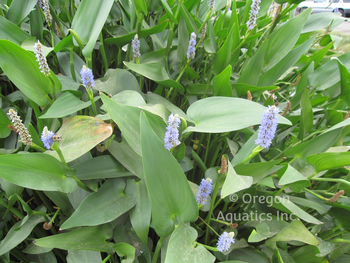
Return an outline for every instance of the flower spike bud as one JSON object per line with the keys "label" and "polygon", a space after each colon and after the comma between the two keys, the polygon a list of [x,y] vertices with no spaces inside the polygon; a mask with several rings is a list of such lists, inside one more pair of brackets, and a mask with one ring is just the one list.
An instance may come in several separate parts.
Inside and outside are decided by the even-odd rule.
{"label": "flower spike bud", "polygon": [[249,19],[247,23],[248,30],[252,30],[256,24],[257,17],[260,9],[259,3],[262,1],[258,0],[253,0],[252,4],[251,5],[250,15]]}
{"label": "flower spike bud", "polygon": [[217,249],[221,252],[225,252],[229,250],[231,245],[231,243],[235,243],[234,236],[234,232],[229,232],[231,233],[223,232],[225,233],[221,234],[217,243]]}
{"label": "flower spike bud", "polygon": [[198,204],[199,205],[203,205],[207,203],[207,199],[210,194],[211,194],[212,190],[212,179],[208,178],[206,179],[202,179],[202,180],[197,193],[196,196],[196,200]]}
{"label": "flower spike bud", "polygon": [[33,144],[32,141],[31,135],[29,133],[27,129],[22,122],[20,118],[17,114],[17,112],[12,109],[10,109],[8,113],[6,114],[10,116],[11,121],[13,124],[15,131],[21,136],[21,140],[25,145],[29,145],[29,146]]}
{"label": "flower spike bud", "polygon": [[134,58],[139,58],[141,56],[140,51],[140,42],[138,38],[138,34],[137,33],[132,41],[133,57]]}
{"label": "flower spike bud", "polygon": [[219,171],[220,174],[225,174],[227,172],[228,166],[227,161],[224,155],[222,155],[221,162],[221,167]]}
{"label": "flower spike bud", "polygon": [[50,12],[50,8],[49,5],[48,0],[42,0],[43,12],[44,10],[45,19],[48,25],[51,26],[52,17]]}
{"label": "flower spike bud", "polygon": [[50,69],[48,65],[47,61],[42,49],[42,46],[39,40],[34,45],[34,52],[38,62],[39,62],[39,69],[41,69],[41,72],[47,76],[50,75]]}
{"label": "flower spike bud", "polygon": [[196,39],[196,35],[193,31],[191,34],[191,39],[189,40],[189,44],[188,48],[187,55],[188,60],[190,60],[194,58],[195,56]]}
{"label": "flower spike bud", "polygon": [[264,113],[262,118],[261,125],[259,126],[259,130],[258,139],[254,142],[258,145],[259,145],[264,148],[268,148],[270,146],[275,135],[278,123],[278,118],[279,108],[273,105],[274,106],[268,106],[268,108]]}
{"label": "flower spike bud", "polygon": [[212,11],[214,8],[215,4],[215,0],[209,0],[209,4],[208,2],[209,7],[209,11]]}
{"label": "flower spike bud", "polygon": [[92,70],[84,65],[81,71],[80,72],[81,77],[83,86],[88,90],[91,90],[94,86],[94,78],[92,72]]}
{"label": "flower spike bud", "polygon": [[53,131],[48,130],[47,126],[45,126],[42,132],[41,139],[41,140],[46,148],[46,149],[50,149],[54,141],[52,137],[55,135]]}
{"label": "flower spike bud", "polygon": [[167,131],[166,131],[164,140],[165,144],[165,148],[169,150],[169,151],[174,147],[180,144],[179,137],[179,130],[178,132],[179,124],[182,122],[177,114],[173,115],[173,113],[171,113],[168,119],[168,126],[166,127]]}

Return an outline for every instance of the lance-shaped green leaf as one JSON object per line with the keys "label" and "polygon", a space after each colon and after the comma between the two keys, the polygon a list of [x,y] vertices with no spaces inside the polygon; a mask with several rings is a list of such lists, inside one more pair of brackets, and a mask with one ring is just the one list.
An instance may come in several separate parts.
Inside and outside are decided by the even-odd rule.
{"label": "lance-shaped green leaf", "polygon": [[85,250],[100,251],[110,253],[114,252],[113,246],[116,244],[105,241],[111,238],[113,234],[113,229],[111,224],[105,224],[97,226],[89,227],[84,227],[71,231],[71,232],[54,235],[34,240],[34,244],[38,246],[43,247],[57,248],[67,250]]}
{"label": "lance-shaped green leaf", "polygon": [[136,181],[132,179],[128,179],[127,184],[126,193],[130,192],[135,196],[136,200],[135,207],[130,210],[130,220],[134,230],[143,243],[147,244],[148,235],[151,218],[151,209],[150,202],[147,191],[146,185],[144,180],[140,180],[139,182],[134,182]]}
{"label": "lance-shaped green leaf", "polygon": [[[6,236],[2,241],[0,245],[0,255],[2,255],[7,252],[14,248],[27,238],[37,224],[45,221],[45,220],[42,215],[40,215],[36,214],[29,217],[23,224],[23,220],[18,222],[12,226],[10,230],[7,232]],[[46,209],[42,206],[39,211],[42,212],[46,212]]]}
{"label": "lance-shaped green leaf", "polygon": [[89,57],[95,45],[96,41],[107,18],[114,2],[114,0],[100,0],[98,3],[94,0],[85,0],[80,3],[77,11],[74,17],[72,24],[72,29],[75,31],[82,41],[86,45],[83,50],[83,56]]}
{"label": "lance-shaped green leaf", "polygon": [[175,218],[184,222],[189,222],[195,220],[198,216],[198,207],[193,193],[181,167],[171,153],[165,148],[163,143],[158,137],[152,129],[145,114],[141,113],[140,127],[141,131],[141,147],[143,159],[144,175],[152,209],[152,220],[153,226],[158,235],[165,238],[172,232],[175,226]]}
{"label": "lance-shaped green leaf", "polygon": [[125,195],[123,191],[125,187],[125,181],[122,179],[108,179],[97,192],[91,194],[85,198],[73,214],[65,221],[61,227],[61,229],[65,229],[80,226],[91,226],[100,225],[112,221],[131,209],[135,205],[136,201],[133,195]]}
{"label": "lance-shaped green leaf", "polygon": [[143,64],[136,64],[124,61],[124,64],[129,68],[137,73],[146,77],[158,83],[167,87],[172,87],[176,89],[182,94],[184,93],[184,88],[180,83],[176,82],[169,77],[164,67],[161,63],[155,62]]}
{"label": "lance-shaped green leaf", "polygon": [[212,263],[215,261],[215,257],[211,253],[205,249],[203,245],[199,244],[194,248],[193,244],[197,238],[198,234],[196,230],[190,226],[186,226],[182,221],[176,229],[172,234],[170,238],[166,253],[165,263],[181,262],[186,263],[200,262],[203,263]]}
{"label": "lance-shaped green leaf", "polygon": [[288,164],[285,168],[278,170],[280,171],[278,172],[283,174],[279,182],[279,185],[286,185],[294,191],[300,193],[302,189],[311,185],[308,179],[304,176],[298,171],[295,168]]}
{"label": "lance-shaped green leaf", "polygon": [[338,64],[341,78],[340,85],[341,83],[341,97],[350,107],[350,74],[347,68],[339,61],[338,60]]}
{"label": "lance-shaped green leaf", "polygon": [[[261,123],[261,120],[266,107],[254,102],[245,99],[221,97],[210,97],[194,102],[189,108],[187,112],[188,117],[195,123],[195,127],[191,126],[185,129],[183,133],[192,132],[218,133],[238,130]],[[282,116],[278,116],[278,123],[283,124],[291,125],[291,122]]]}
{"label": "lance-shaped green leaf", "polygon": [[0,39],[6,39],[20,46],[22,42],[31,37],[30,36],[30,35],[2,16],[0,16]]}
{"label": "lance-shaped green leaf", "polygon": [[[62,140],[57,142],[62,152],[66,162],[70,162],[78,158],[90,150],[94,147],[99,143],[109,137],[112,133],[112,129],[110,124],[107,124],[101,120],[97,118],[88,116],[75,116],[65,120],[61,128],[61,129],[56,133],[62,137]],[[44,152],[51,155],[58,159],[60,159],[55,151],[48,151]]]}
{"label": "lance-shaped green leaf", "polygon": [[67,263],[83,262],[96,263],[100,263],[103,261],[101,255],[101,253],[97,251],[85,250],[69,250],[68,253],[67,259]]}
{"label": "lance-shaped green leaf", "polygon": [[[118,126],[121,131],[123,136],[126,140],[130,146],[137,154],[141,156],[140,139],[140,126],[139,117],[142,110],[140,108],[127,105],[121,104],[113,100],[102,94],[101,98],[109,114],[113,120]],[[150,122],[152,127],[160,138],[163,139],[164,137],[166,125],[164,121],[155,115],[145,111],[145,113]]]}
{"label": "lance-shaped green leaf", "polygon": [[[131,42],[134,38],[137,32],[133,32],[133,33],[123,35],[118,37],[112,38],[108,38],[104,41],[108,44],[115,44],[119,47],[121,48],[122,47],[126,44]],[[146,29],[141,30],[139,36],[138,34],[139,39],[144,38],[150,35],[163,32],[166,27],[167,27],[168,23],[169,22],[165,21],[158,24],[153,27]]]}
{"label": "lance-shaped green leaf", "polygon": [[[274,202],[288,209],[291,213],[291,218],[293,218],[292,216],[294,215],[307,222],[315,224],[322,224],[324,223],[320,221],[306,212],[298,206],[296,205],[287,198],[289,197],[285,197],[281,198],[280,196],[276,196]],[[283,217],[282,216],[281,214],[281,220]]]}
{"label": "lance-shaped green leaf", "polygon": [[300,103],[301,107],[300,126],[298,137],[299,139],[303,141],[304,137],[310,132],[313,126],[313,112],[311,103],[309,97],[309,91],[307,88],[303,93],[301,97]]}
{"label": "lance-shaped green leaf", "polygon": [[[55,89],[57,94],[61,89],[61,84],[54,73],[51,71],[50,77],[45,76],[39,69],[39,65],[33,53],[27,51],[13,43],[7,40],[0,40],[0,66],[9,79],[29,98],[41,106],[45,106],[47,102],[46,95],[50,93]],[[49,79],[52,78],[53,82]]]}
{"label": "lance-shaped green leaf", "polygon": [[343,168],[341,167],[350,165],[350,152],[328,152],[330,153],[325,153],[315,154],[310,156],[306,158],[307,162],[311,164],[315,169],[315,172],[319,172],[321,171],[334,169]]}
{"label": "lance-shaped green leaf", "polygon": [[0,138],[5,138],[9,136],[11,132],[11,130],[8,126],[8,125],[12,125],[11,121],[9,119],[3,111],[1,109],[0,114]]}
{"label": "lance-shaped green leaf", "polygon": [[32,0],[24,1],[24,2],[20,0],[13,0],[11,4],[9,10],[8,8],[7,18],[8,20],[17,25],[18,24],[30,13],[37,2],[36,0]]}
{"label": "lance-shaped green leaf", "polygon": [[341,128],[333,129],[335,127],[332,127],[331,130],[324,133],[312,139],[301,144],[295,146],[287,150],[285,153],[286,156],[293,156],[298,157],[303,159],[310,155],[323,152],[330,148],[335,142],[339,136],[341,134],[342,130]]}
{"label": "lance-shaped green leaf", "polygon": [[222,198],[223,198],[229,195],[237,192],[244,189],[248,188],[252,185],[253,181],[253,177],[249,176],[242,176],[237,174],[232,166],[232,165],[229,161],[228,164],[228,173],[221,191],[221,194]]}
{"label": "lance-shaped green leaf", "polygon": [[230,85],[230,78],[232,69],[231,65],[228,65],[221,73],[214,77],[213,81],[214,95],[215,96],[221,96],[232,97],[232,89]]}
{"label": "lance-shaped green leaf", "polygon": [[301,14],[291,19],[286,23],[273,32],[269,37],[267,50],[265,56],[265,60],[263,72],[266,72],[273,67],[291,51],[298,39],[301,31],[306,21],[312,10],[309,8],[301,13]]}
{"label": "lance-shaped green leaf", "polygon": [[236,83],[231,86],[236,90],[238,96],[241,97],[247,97],[247,93],[249,90],[252,94],[253,93],[255,92],[260,94],[267,90],[275,90],[280,88],[277,86],[270,86],[262,87],[254,86],[243,83]]}
{"label": "lance-shaped green leaf", "polygon": [[[216,74],[220,74],[220,72],[224,71],[224,70],[230,62],[231,58],[231,52],[233,44],[234,38],[233,40],[234,28],[236,27],[232,26],[228,34],[224,43],[220,49],[217,53],[217,56],[214,63],[214,71]],[[234,32],[237,34],[238,34],[238,32]]]}
{"label": "lance-shaped green leaf", "polygon": [[68,175],[74,175],[73,171],[66,167],[60,162],[51,156],[40,153],[25,153],[21,154],[0,156],[0,176],[12,183],[20,186],[32,189],[47,191],[74,192],[77,187],[75,180],[65,176]]}
{"label": "lance-shaped green leaf", "polygon": [[46,118],[61,118],[77,112],[78,111],[88,107],[91,105],[91,101],[84,102],[79,99],[71,93],[70,92],[66,92],[56,100],[44,115],[43,115],[39,117],[43,119]]}
{"label": "lance-shaped green leaf", "polygon": [[292,241],[298,241],[309,244],[315,246],[316,246],[320,243],[318,241],[312,233],[310,233],[300,220],[296,220],[292,222],[288,225],[288,226],[280,231],[277,235],[270,239],[270,241],[287,241],[285,242]]}

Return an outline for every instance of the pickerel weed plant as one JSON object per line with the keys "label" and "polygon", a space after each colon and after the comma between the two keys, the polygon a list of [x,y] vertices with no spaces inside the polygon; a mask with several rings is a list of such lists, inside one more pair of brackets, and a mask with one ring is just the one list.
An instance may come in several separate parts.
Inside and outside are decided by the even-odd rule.
{"label": "pickerel weed plant", "polygon": [[0,212],[0,262],[91,263],[137,262],[142,263],[215,263],[293,263],[350,262],[350,172],[350,110],[350,53],[341,54],[336,50],[341,39],[331,31],[345,20],[337,13],[312,14],[310,8],[295,16],[294,11],[300,0],[259,1],[143,0],[6,0],[0,0]]}

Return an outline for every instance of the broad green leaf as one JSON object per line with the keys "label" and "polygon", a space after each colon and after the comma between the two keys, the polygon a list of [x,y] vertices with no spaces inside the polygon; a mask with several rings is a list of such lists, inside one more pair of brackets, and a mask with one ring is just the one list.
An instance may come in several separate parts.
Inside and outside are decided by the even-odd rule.
{"label": "broad green leaf", "polygon": [[[123,136],[126,140],[130,146],[137,154],[141,156],[140,139],[140,132],[139,115],[142,110],[141,108],[120,104],[113,100],[102,94],[102,100],[108,112],[111,117],[116,123],[121,131]],[[152,127],[160,138],[164,138],[166,123],[158,117],[146,111],[144,111],[151,123]]]}
{"label": "broad green leaf", "polygon": [[215,261],[215,257],[200,244],[195,247],[194,248],[193,244],[196,240],[198,235],[197,231],[193,228],[181,222],[172,234],[169,241],[167,250],[166,254],[165,263],[181,262],[186,263],[200,262],[203,263],[212,263]]}
{"label": "broad green leaf", "polygon": [[176,24],[178,23],[178,22],[173,14],[171,9],[166,0],[161,0],[161,4],[162,3],[168,17],[170,21]]}
{"label": "broad green leaf", "polygon": [[[91,54],[95,45],[96,41],[107,18],[114,2],[113,0],[100,0],[98,3],[94,0],[83,0],[79,5],[72,22],[72,29],[75,31],[82,41],[86,45],[82,51],[85,57],[90,57]],[[74,38],[74,43],[76,43],[75,40]],[[78,46],[77,44],[74,45]]]}
{"label": "broad green leaf", "polygon": [[[46,95],[50,93],[55,89],[57,94],[61,89],[61,84],[52,71],[49,77],[47,77],[39,70],[39,64],[36,60],[34,54],[25,50],[13,43],[7,40],[0,40],[0,66],[9,79],[29,98],[39,105],[41,106],[45,106],[47,102]],[[52,85],[54,81],[55,86]],[[53,82],[49,79],[52,78]],[[21,67],[17,66],[21,64]]]}
{"label": "broad green leaf", "polygon": [[118,160],[122,165],[132,173],[141,179],[144,178],[143,171],[142,160],[141,156],[134,151],[124,139],[123,141],[119,143],[115,141],[112,141],[109,145],[108,150],[114,158]]}
{"label": "broad green leaf", "polygon": [[23,250],[22,251],[23,253],[30,254],[39,254],[46,253],[52,250],[52,248],[45,248],[39,247],[32,243],[30,244]]}
{"label": "broad green leaf", "polygon": [[113,233],[112,224],[105,224],[103,225],[96,226],[90,227],[85,227],[79,228],[67,233],[63,233],[42,238],[34,240],[34,244],[38,246],[43,247],[57,248],[67,250],[85,250],[100,251],[110,253],[114,252],[113,246],[116,244],[105,241],[111,238]]}
{"label": "broad green leaf", "polygon": [[[22,48],[28,51],[32,51],[33,52],[35,51],[34,46],[35,42],[36,44],[38,40],[34,37],[32,37],[27,39],[21,44],[21,46]],[[51,47],[47,47],[43,45],[42,46],[42,50],[45,57],[49,56],[47,55],[54,49]]]}
{"label": "broad green leaf", "polygon": [[146,185],[144,180],[140,180],[139,182],[134,182],[136,181],[132,179],[128,179],[127,184],[126,193],[128,193],[128,187],[134,188],[134,193],[132,194],[136,197],[136,202],[135,207],[131,209],[129,213],[130,215],[130,220],[134,230],[143,243],[147,244],[148,235],[151,218],[151,212],[150,199],[149,201]]}
{"label": "broad green leaf", "polygon": [[[86,116],[75,116],[65,120],[61,128],[61,129],[56,133],[62,137],[61,141],[57,142],[62,152],[66,162],[70,162],[78,158],[84,154],[89,151],[99,143],[109,137],[112,133],[112,128],[110,124],[106,124],[101,120],[94,117]],[[56,152],[48,150],[49,151],[44,152],[53,156],[58,159],[59,158]]]}
{"label": "broad green leaf", "polygon": [[340,80],[339,68],[338,59],[349,71],[350,69],[350,52],[348,52],[338,57],[337,56],[337,60],[334,59],[324,64],[315,70],[308,78],[309,84],[311,87],[315,87],[319,90],[323,90],[333,86],[333,85],[337,84]]}
{"label": "broad green leaf", "polygon": [[101,253],[97,251],[85,250],[68,250],[67,263],[74,263],[79,262],[100,263],[102,262]]}
{"label": "broad green leaf", "polygon": [[350,164],[350,152],[328,152],[326,153],[322,153],[316,154],[309,156],[306,158],[307,162],[311,164],[315,169],[315,172],[318,172],[326,170],[336,169],[341,168],[344,166],[349,166]]}
{"label": "broad green leaf", "polygon": [[142,0],[134,0],[135,5],[136,9],[137,12],[140,13],[144,13],[142,14],[147,15],[147,11],[146,2]]}
{"label": "broad green leaf", "polygon": [[299,139],[303,141],[304,137],[310,132],[313,126],[313,112],[309,97],[309,91],[307,88],[303,93],[301,97],[300,105],[301,107],[300,126],[298,137]]}
{"label": "broad green leaf", "polygon": [[35,9],[31,11],[29,15],[30,27],[30,31],[31,35],[40,40],[43,38],[43,27],[44,23],[43,22],[43,18],[41,15],[40,8],[35,8]]}
{"label": "broad green leaf", "polygon": [[6,115],[1,109],[0,112],[0,138],[5,138],[9,136],[11,132],[11,130],[8,126],[8,125],[12,125],[11,121],[9,119]]}
{"label": "broad green leaf", "polygon": [[279,204],[283,206],[289,210],[292,214],[309,223],[318,224],[322,224],[324,223],[320,221],[303,210],[298,206],[296,205],[287,198],[281,198],[280,196],[276,196],[274,201]]}
{"label": "broad green leaf", "polygon": [[86,198],[83,201],[73,214],[65,221],[61,227],[61,229],[65,229],[80,226],[94,226],[103,224],[112,221],[131,209],[135,204],[136,201],[133,195],[125,195],[123,191],[125,187],[125,181],[122,179],[108,179],[97,192],[91,194]]}
{"label": "broad green leaf", "polygon": [[[74,212],[74,209],[69,200],[66,193],[64,193],[56,191],[44,191],[45,195],[56,205],[59,207],[64,214],[64,215],[69,216]],[[80,187],[76,189],[76,191],[79,189],[83,190]]]}
{"label": "broad green leaf", "polygon": [[[190,119],[195,123],[195,127],[191,126],[185,129],[183,133],[192,132],[216,133],[233,131],[256,125],[261,123],[261,119],[266,108],[259,104],[245,99],[221,97],[211,97],[209,98],[201,99],[192,104],[188,109],[187,114]],[[278,122],[281,124],[291,125],[290,121],[281,116],[278,116]]]}
{"label": "broad green leaf", "polygon": [[270,239],[270,241],[287,241],[285,242],[292,241],[298,241],[315,246],[319,244],[318,240],[310,233],[300,220],[296,220],[292,222],[288,225],[288,226],[281,230],[277,235]]}
{"label": "broad green leaf", "polygon": [[243,83],[249,85],[256,86],[258,83],[261,72],[264,65],[264,60],[268,45],[268,40],[265,40],[254,55],[248,62],[246,66],[244,67],[241,75],[237,82],[239,84]]}
{"label": "broad green leaf", "polygon": [[78,111],[88,107],[91,105],[91,101],[84,102],[79,99],[71,93],[70,92],[66,92],[61,96],[52,104],[48,110],[44,115],[40,116],[41,119],[50,118],[61,118],[72,114],[77,112]]}
{"label": "broad green leaf", "polygon": [[214,96],[221,96],[232,97],[232,89],[230,83],[230,78],[232,69],[231,65],[228,65],[222,72],[213,78],[213,84],[214,92]]}
{"label": "broad green leaf", "polygon": [[111,97],[111,99],[117,101],[118,103],[136,107],[142,107],[146,106],[146,103],[144,99],[140,93],[133,90],[125,90]]}
{"label": "broad green leaf", "polygon": [[231,162],[232,166],[234,167],[239,164],[247,158],[257,146],[255,142],[255,141],[258,137],[258,135],[259,131],[257,131],[249,138],[248,142],[247,140],[243,146],[234,157]]}
{"label": "broad green leaf", "polygon": [[350,108],[350,74],[347,68],[339,61],[338,60],[338,64],[341,78],[340,85],[341,83],[341,97],[348,105]]}
{"label": "broad green leaf", "polygon": [[269,174],[269,172],[273,167],[281,162],[281,160],[274,160],[276,161],[261,162],[257,163],[243,164],[237,165],[235,166],[235,170],[238,174],[253,177],[253,184],[258,183]]}
{"label": "broad green leaf", "polygon": [[318,237],[315,238],[319,241],[319,244],[317,248],[318,248],[320,253],[315,256],[322,257],[330,253],[334,250],[336,244],[325,241]]}
{"label": "broad green leaf", "polygon": [[[0,255],[2,255],[7,252],[14,248],[26,239],[30,234],[33,230],[36,225],[45,221],[45,220],[42,215],[35,214],[37,215],[35,215],[30,216],[23,224],[23,220],[18,222],[12,226],[10,230],[7,232],[6,236],[2,241],[0,245]],[[44,207],[40,207],[39,211],[42,212],[46,212],[46,209]]]}
{"label": "broad green leaf", "polygon": [[[134,262],[135,256],[135,247],[129,244],[122,242],[115,245],[114,248],[117,253],[119,257],[123,258],[121,261],[121,263],[130,263]],[[126,260],[125,258],[126,256]]]}
{"label": "broad green leaf", "polygon": [[228,164],[228,171],[227,176],[223,185],[221,192],[221,198],[223,198],[229,195],[250,187],[251,186],[253,182],[253,178],[250,176],[242,176],[237,174],[232,166],[232,165],[229,161]]}
{"label": "broad green leaf", "polygon": [[252,93],[256,92],[257,93],[262,93],[267,90],[274,90],[280,88],[277,86],[270,86],[262,87],[254,86],[243,83],[236,83],[232,85],[233,89],[237,92],[238,97],[247,97],[247,92],[249,91]]}
{"label": "broad green leaf", "polygon": [[189,117],[179,108],[172,103],[168,100],[161,96],[154,93],[148,92],[146,96],[146,100],[148,104],[161,104],[165,106],[168,110],[174,114],[178,114],[180,118],[181,117],[188,121],[190,121]]}
{"label": "broad green leaf", "polygon": [[321,12],[323,13],[319,13],[311,14],[306,21],[304,26],[301,32],[302,34],[305,33],[312,32],[321,29],[326,28],[330,25],[333,25],[330,27],[336,26],[343,22],[345,18],[341,18],[337,13],[329,12]]}
{"label": "broad green leaf", "polygon": [[292,190],[296,192],[300,192],[304,187],[308,187],[311,185],[308,179],[292,166],[288,164],[285,168],[281,169],[279,172],[283,173],[283,174],[279,181],[279,185],[288,185]]}
{"label": "broad green leaf", "polygon": [[[198,32],[198,29],[196,24],[192,17],[192,14],[191,14],[189,9],[187,9],[183,2],[179,2],[178,8],[180,8],[180,11],[177,18],[178,21],[181,14],[185,19],[189,32]],[[194,3],[197,1],[189,1],[186,3]]]}
{"label": "broad green leaf", "polygon": [[323,152],[330,148],[335,142],[339,136],[341,134],[342,130],[341,128],[337,128],[337,129],[326,132],[312,139],[301,144],[295,146],[287,150],[285,153],[286,156],[293,156],[298,157],[304,159],[308,156],[314,154]]}
{"label": "broad green leaf", "polygon": [[35,0],[21,1],[23,0],[13,0],[7,13],[7,19],[13,23],[17,25],[30,13],[35,5],[36,5],[37,1]]}
{"label": "broad green leaf", "polygon": [[27,39],[30,38],[30,35],[2,16],[0,16],[0,39],[5,39],[10,41],[14,43],[15,44],[19,45]]}
{"label": "broad green leaf", "polygon": [[[233,40],[234,28],[236,28],[232,26],[232,27],[227,35],[227,37],[224,43],[218,52],[214,63],[214,71],[217,75],[224,71],[225,67],[227,70],[227,67],[231,60],[231,52],[233,45]],[[238,31],[234,33],[238,34]],[[231,74],[231,69],[230,72]]]}
{"label": "broad green leaf", "polygon": [[81,180],[98,179],[121,177],[133,175],[125,169],[122,165],[111,156],[107,155],[102,155],[104,156],[99,156],[78,164],[70,167],[76,169],[76,174],[77,178]]}
{"label": "broad green leaf", "polygon": [[263,72],[266,72],[271,69],[280,61],[291,51],[298,39],[302,29],[306,21],[312,10],[310,8],[300,13],[298,16],[291,19],[282,26],[277,29],[269,36],[268,43],[267,51],[265,55],[265,60]]}
{"label": "broad green leaf", "polygon": [[179,221],[188,222],[195,220],[198,216],[198,208],[197,203],[185,175],[177,161],[169,151],[164,148],[164,144],[158,137],[152,129],[145,114],[141,113],[140,127],[141,133],[141,142],[142,158],[144,173],[147,189],[150,199],[152,210],[152,223],[155,230],[160,237],[167,237],[173,230],[175,226],[175,216]]}
{"label": "broad green leaf", "polygon": [[305,53],[310,47],[316,37],[315,35],[314,37],[312,37],[301,45],[293,49],[282,59],[273,67],[260,77],[258,86],[267,86],[272,85],[291,67],[297,62],[301,55]]}
{"label": "broad green leaf", "polygon": [[27,255],[27,257],[30,261],[31,262],[35,262],[52,263],[57,263],[57,260],[55,255],[51,250],[50,252],[39,254],[31,255]]}
{"label": "broad green leaf", "polygon": [[167,73],[164,67],[161,63],[154,62],[152,63],[140,64],[136,64],[124,61],[124,64],[129,68],[137,73],[158,83],[167,87],[172,87],[176,89],[182,94],[184,93],[184,87],[180,84],[171,79],[170,78]]}
{"label": "broad green leaf", "polygon": [[108,69],[104,77],[96,80],[94,89],[97,90],[102,91],[112,96],[119,93],[120,92],[126,90],[133,90],[139,92],[140,92],[140,89],[137,81],[134,75],[132,75],[129,71],[122,69]]}
{"label": "broad green leaf", "polygon": [[[105,39],[105,43],[110,44],[115,44],[120,48],[121,48],[126,44],[131,43],[131,42],[134,38],[136,34],[136,32],[132,32],[134,33],[126,34],[113,38],[109,38]],[[139,35],[138,36],[139,39],[148,37],[148,36],[159,33],[163,32],[166,27],[167,27],[168,23],[167,21],[164,21],[148,29],[143,29],[141,30]]]}
{"label": "broad green leaf", "polygon": [[24,154],[6,155],[0,156],[0,176],[14,184],[24,187],[37,190],[50,191],[73,192],[77,187],[75,180],[66,176],[66,174],[73,175],[73,171],[66,167],[54,158],[48,155],[40,153],[22,153]]}
{"label": "broad green leaf", "polygon": [[[14,184],[8,181],[1,177],[0,176],[0,180],[1,188],[6,192],[6,196],[8,200],[9,200],[10,197],[15,194],[20,196],[22,193],[24,189],[24,188]],[[10,200],[8,203],[9,207],[10,207],[16,202],[15,198],[12,202]]]}
{"label": "broad green leaf", "polygon": [[227,263],[240,263],[242,262],[247,263],[254,262],[265,263],[269,263],[271,262],[264,253],[261,253],[261,251],[253,249],[236,249],[234,252],[229,254],[227,258],[231,261],[224,261]]}

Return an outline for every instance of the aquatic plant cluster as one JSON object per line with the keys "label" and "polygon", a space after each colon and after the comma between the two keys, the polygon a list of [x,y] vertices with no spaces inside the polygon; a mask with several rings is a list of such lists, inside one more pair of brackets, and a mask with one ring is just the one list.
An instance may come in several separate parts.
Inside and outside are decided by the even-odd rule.
{"label": "aquatic plant cluster", "polygon": [[350,262],[348,223],[349,210],[350,124],[349,100],[350,53],[341,54],[336,50],[341,38],[332,34],[332,29],[345,20],[336,13],[314,14],[308,9],[294,16],[298,1],[280,1],[270,10],[266,1],[211,1],[187,0],[173,1],[55,0],[29,1],[0,1],[0,173],[0,258],[0,262],[97,263],[134,262],[145,263],[284,262]]}

